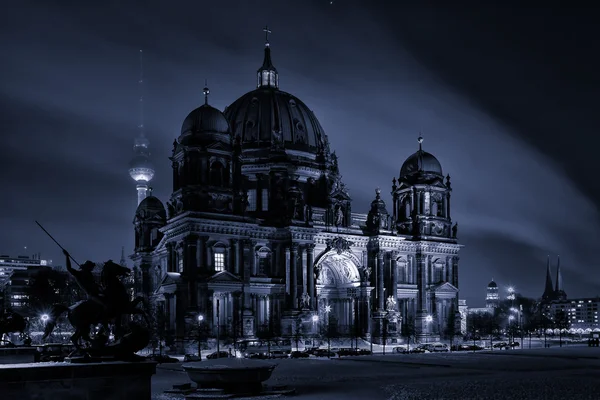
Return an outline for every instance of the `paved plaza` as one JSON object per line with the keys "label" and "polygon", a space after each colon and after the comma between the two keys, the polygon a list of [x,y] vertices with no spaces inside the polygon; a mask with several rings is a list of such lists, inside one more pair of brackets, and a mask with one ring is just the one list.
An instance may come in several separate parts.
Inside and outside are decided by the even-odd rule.
{"label": "paved plaza", "polygon": [[[489,399],[545,399],[575,399],[580,400],[600,398],[600,349],[581,346],[571,346],[560,348],[500,351],[443,353],[403,355],[381,355],[337,358],[333,359],[291,359],[277,360],[278,365],[268,383],[274,385],[288,385],[297,389],[296,399],[346,399],[400,400],[417,399],[480,400]],[[158,367],[157,375],[153,379],[153,399],[183,399],[183,396],[163,395],[163,391],[175,384],[189,382],[180,364],[165,364]]]}

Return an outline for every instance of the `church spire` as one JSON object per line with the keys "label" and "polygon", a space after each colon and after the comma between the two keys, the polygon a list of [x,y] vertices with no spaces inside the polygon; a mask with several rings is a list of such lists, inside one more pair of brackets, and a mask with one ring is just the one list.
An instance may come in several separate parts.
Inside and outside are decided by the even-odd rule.
{"label": "church spire", "polygon": [[418,140],[419,145],[418,156],[418,170],[421,171],[423,170],[423,156],[422,143],[424,139],[423,138],[420,133]]}
{"label": "church spire", "polygon": [[271,87],[277,89],[279,86],[279,80],[278,73],[276,69],[273,65],[271,58],[270,48],[269,35],[272,31],[266,25],[263,30],[265,33],[265,44],[263,65],[258,69],[257,74],[257,87]]}
{"label": "church spire", "polygon": [[546,280],[544,294],[543,292],[542,299],[545,300],[552,300],[554,296],[554,291],[551,277],[550,260],[550,256],[548,255],[547,261],[547,265]]}
{"label": "church spire", "polygon": [[560,256],[558,256],[557,262],[557,266],[555,286],[555,290],[556,292],[563,291],[563,285],[562,276],[560,268]]}

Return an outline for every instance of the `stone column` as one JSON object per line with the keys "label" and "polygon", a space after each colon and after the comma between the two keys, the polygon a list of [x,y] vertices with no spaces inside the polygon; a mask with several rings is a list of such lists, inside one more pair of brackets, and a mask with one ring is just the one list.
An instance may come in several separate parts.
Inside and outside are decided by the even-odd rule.
{"label": "stone column", "polygon": [[298,305],[298,284],[297,280],[298,276],[297,265],[297,260],[298,244],[293,242],[290,251],[290,283],[292,307],[293,309],[297,309]]}
{"label": "stone column", "polygon": [[385,302],[384,279],[384,252],[380,250],[376,254],[377,272],[377,282],[376,282],[378,294],[378,311],[385,311]]}
{"label": "stone column", "polygon": [[316,302],[315,295],[315,290],[314,267],[314,244],[308,244],[306,249],[307,261],[307,273],[308,293],[310,297],[310,308],[315,309]]}
{"label": "stone column", "polygon": [[298,249],[300,257],[301,262],[301,266],[302,288],[302,293],[308,293],[308,283],[307,274],[308,270],[307,265],[307,259],[306,250],[305,246],[299,246],[299,249]]}
{"label": "stone column", "polygon": [[459,284],[458,275],[459,263],[458,265],[459,260],[459,256],[454,256],[452,259],[453,264],[452,265],[452,285],[458,288]]}
{"label": "stone column", "polygon": [[167,272],[174,272],[174,257],[173,249],[174,243],[169,241],[166,245],[167,253]]}
{"label": "stone column", "polygon": [[397,288],[398,284],[398,269],[397,262],[398,252],[394,251],[391,253],[391,257],[392,281],[392,290],[391,294],[393,298],[396,303],[395,309],[397,312],[398,308],[398,304],[397,306],[398,298]]}
{"label": "stone column", "polygon": [[447,196],[442,196],[442,216],[445,218],[447,218],[448,215],[447,210],[448,212]]}
{"label": "stone column", "polygon": [[447,213],[445,217],[449,219],[451,218],[450,209],[450,197],[451,197],[450,193],[447,193],[446,207],[446,211]]}
{"label": "stone column", "polygon": [[207,270],[207,262],[206,249],[207,239],[209,239],[205,236],[202,236],[197,239],[197,266],[200,271],[203,272]]}
{"label": "stone column", "polygon": [[196,252],[197,238],[193,235],[189,235],[184,241],[184,270],[188,285],[188,307],[196,310],[198,305],[196,279],[197,277],[197,259]]}
{"label": "stone column", "polygon": [[241,275],[241,263],[243,256],[240,251],[241,249],[243,252],[243,247],[239,239],[235,239],[234,241],[233,239],[233,245],[234,253],[233,251],[234,257],[233,264],[234,266],[233,271],[234,269],[234,274],[239,275]]}
{"label": "stone column", "polygon": [[290,247],[286,246],[285,251],[285,275],[286,289],[286,293],[288,296],[288,305],[291,305],[291,301],[289,299],[291,296],[291,251]]}
{"label": "stone column", "polygon": [[417,294],[417,312],[427,312],[426,305],[426,282],[427,256],[422,254],[419,252],[416,256],[416,271],[417,277],[416,281],[418,293]]}

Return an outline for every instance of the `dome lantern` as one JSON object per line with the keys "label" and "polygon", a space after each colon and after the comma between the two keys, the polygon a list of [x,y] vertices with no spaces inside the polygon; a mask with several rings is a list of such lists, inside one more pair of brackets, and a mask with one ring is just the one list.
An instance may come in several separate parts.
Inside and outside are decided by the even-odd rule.
{"label": "dome lantern", "polygon": [[265,44],[263,65],[258,69],[257,74],[257,88],[266,87],[270,87],[278,89],[279,85],[279,78],[278,73],[272,62],[270,50],[269,35],[272,31],[266,25],[263,30],[265,33]]}

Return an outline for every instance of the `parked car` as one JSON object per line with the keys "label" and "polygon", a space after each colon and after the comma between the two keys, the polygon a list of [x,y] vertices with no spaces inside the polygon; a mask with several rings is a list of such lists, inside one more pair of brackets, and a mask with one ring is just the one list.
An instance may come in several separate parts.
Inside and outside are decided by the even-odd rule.
{"label": "parked car", "polygon": [[194,362],[201,361],[201,357],[197,356],[199,355],[190,354],[186,354],[185,353],[183,362]]}
{"label": "parked car", "polygon": [[409,351],[408,346],[404,346],[406,345],[402,346],[398,346],[394,348],[393,349],[394,352],[402,354],[407,354]]}
{"label": "parked car", "polygon": [[273,359],[277,359],[288,358],[288,353],[284,351],[278,350],[274,351],[272,351],[269,356],[269,358]]}
{"label": "parked car", "polygon": [[227,358],[230,357],[230,353],[226,351],[218,351],[220,352],[215,352],[208,355],[205,357],[208,359]]}
{"label": "parked car", "polygon": [[314,355],[317,357],[335,357],[336,353],[332,351],[328,351],[327,349],[318,349],[314,351]]}
{"label": "parked car", "polygon": [[449,350],[448,346],[446,344],[442,343],[434,343],[436,344],[432,344],[429,349],[432,352],[448,352]]}
{"label": "parked car", "polygon": [[294,351],[290,353],[290,358],[309,358],[310,356],[310,354],[306,351],[303,352],[299,351]]}
{"label": "parked car", "polygon": [[359,355],[372,355],[372,351],[368,349],[359,349],[358,351]]}
{"label": "parked car", "polygon": [[356,349],[348,348],[343,348],[338,351],[338,355],[341,356],[357,356],[361,353]]}
{"label": "parked car", "polygon": [[422,347],[418,347],[410,350],[409,353],[415,353],[419,354],[420,353],[429,353],[431,352],[427,349]]}

